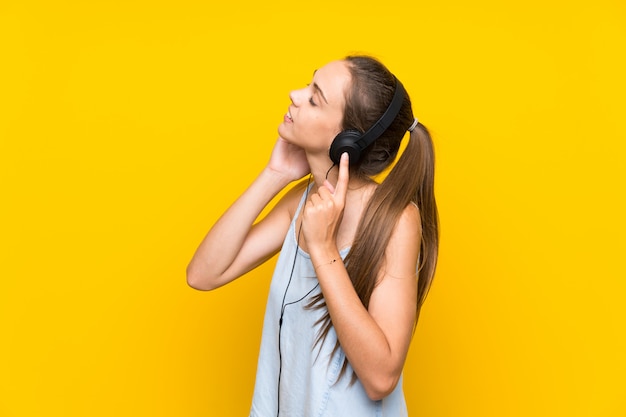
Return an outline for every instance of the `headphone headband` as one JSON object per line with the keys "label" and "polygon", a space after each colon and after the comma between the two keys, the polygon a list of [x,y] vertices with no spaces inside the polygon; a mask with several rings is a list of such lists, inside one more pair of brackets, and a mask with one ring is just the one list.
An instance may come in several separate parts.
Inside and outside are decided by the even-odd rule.
{"label": "headphone headband", "polygon": [[405,92],[404,88],[401,82],[394,76],[396,83],[394,95],[388,107],[381,117],[375,122],[373,126],[368,129],[357,142],[357,145],[362,149],[366,148],[370,145],[386,131],[396,118],[404,102]]}

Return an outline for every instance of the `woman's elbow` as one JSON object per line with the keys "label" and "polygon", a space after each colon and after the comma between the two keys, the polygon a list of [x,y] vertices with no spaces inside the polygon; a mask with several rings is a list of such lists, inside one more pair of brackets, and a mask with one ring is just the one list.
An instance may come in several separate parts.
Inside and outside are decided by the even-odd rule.
{"label": "woman's elbow", "polygon": [[393,392],[397,385],[399,380],[399,376],[390,376],[392,375],[384,377],[378,377],[368,383],[363,383],[367,396],[373,401],[378,401],[383,399]]}
{"label": "woman's elbow", "polygon": [[193,264],[189,264],[186,270],[186,280],[188,285],[192,288],[202,291],[209,291],[219,287],[213,284],[212,285],[212,280],[196,268]]}

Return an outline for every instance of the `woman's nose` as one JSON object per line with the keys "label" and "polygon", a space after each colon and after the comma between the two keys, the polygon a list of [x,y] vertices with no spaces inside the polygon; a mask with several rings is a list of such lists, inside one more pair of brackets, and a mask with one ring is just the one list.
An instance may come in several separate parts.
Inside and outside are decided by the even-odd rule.
{"label": "woman's nose", "polygon": [[302,90],[292,90],[289,95],[290,99],[295,106],[299,106],[300,102],[301,104]]}

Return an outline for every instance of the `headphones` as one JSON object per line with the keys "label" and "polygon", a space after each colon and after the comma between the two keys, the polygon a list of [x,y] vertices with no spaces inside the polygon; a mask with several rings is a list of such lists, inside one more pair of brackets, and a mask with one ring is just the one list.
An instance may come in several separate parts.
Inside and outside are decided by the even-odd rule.
{"label": "headphones", "polygon": [[394,95],[388,107],[381,117],[364,134],[355,129],[344,130],[337,135],[330,146],[329,155],[335,165],[339,165],[341,155],[346,151],[349,155],[350,164],[357,162],[360,158],[362,152],[386,131],[386,130],[396,118],[402,106],[406,94],[402,83],[394,76],[396,83]]}

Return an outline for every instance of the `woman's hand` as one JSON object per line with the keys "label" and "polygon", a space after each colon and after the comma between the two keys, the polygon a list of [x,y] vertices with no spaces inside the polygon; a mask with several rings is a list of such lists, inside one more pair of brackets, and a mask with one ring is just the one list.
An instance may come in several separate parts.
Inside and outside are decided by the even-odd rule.
{"label": "woman's hand", "polygon": [[267,168],[273,172],[283,177],[289,181],[293,181],[302,178],[311,171],[303,149],[286,141],[283,137],[278,137],[272,152]]}
{"label": "woman's hand", "polygon": [[340,161],[338,179],[336,187],[334,187],[326,179],[322,185],[318,187],[317,193],[311,195],[304,209],[303,217],[302,232],[310,252],[317,251],[329,253],[337,250],[336,242],[337,232],[343,216],[349,179],[349,158],[347,153],[343,153]]}

